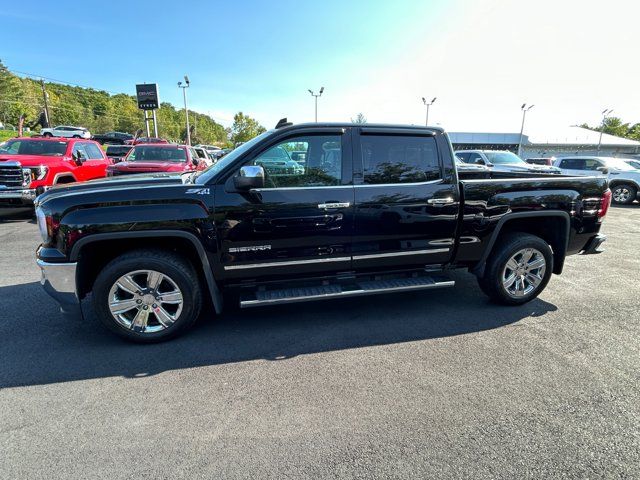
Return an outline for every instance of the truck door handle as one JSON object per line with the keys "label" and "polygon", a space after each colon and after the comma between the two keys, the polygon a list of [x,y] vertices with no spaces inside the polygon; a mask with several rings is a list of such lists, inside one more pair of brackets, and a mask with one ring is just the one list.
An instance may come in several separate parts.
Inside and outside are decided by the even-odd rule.
{"label": "truck door handle", "polygon": [[445,197],[441,198],[432,198],[427,200],[427,203],[432,204],[439,204],[437,205],[443,204],[447,204],[454,203],[454,199],[451,197]]}
{"label": "truck door handle", "polygon": [[347,208],[350,206],[350,202],[326,202],[328,203],[324,203],[318,204],[318,208],[323,209]]}

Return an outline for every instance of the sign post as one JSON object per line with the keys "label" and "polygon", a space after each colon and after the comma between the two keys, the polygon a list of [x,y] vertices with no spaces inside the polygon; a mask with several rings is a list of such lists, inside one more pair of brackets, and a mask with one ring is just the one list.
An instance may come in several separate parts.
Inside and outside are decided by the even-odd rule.
{"label": "sign post", "polygon": [[[158,137],[158,130],[157,119],[155,110],[159,108],[160,104],[158,89],[157,84],[136,84],[136,92],[138,108],[144,111],[145,123],[147,137],[150,137],[149,121],[153,121],[154,127],[154,133],[155,137]],[[148,117],[148,111],[152,111],[152,116]]]}

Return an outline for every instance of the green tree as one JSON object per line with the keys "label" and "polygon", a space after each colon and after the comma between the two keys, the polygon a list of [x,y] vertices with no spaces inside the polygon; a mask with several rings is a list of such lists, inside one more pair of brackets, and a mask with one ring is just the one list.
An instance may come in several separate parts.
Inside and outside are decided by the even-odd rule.
{"label": "green tree", "polygon": [[230,131],[230,140],[234,145],[239,142],[245,142],[266,131],[266,129],[256,120],[247,115],[243,114],[243,112],[238,112],[234,117],[234,121]]}
{"label": "green tree", "polygon": [[366,124],[367,122],[367,120],[363,113],[358,113],[355,118],[351,118],[351,122],[354,124]]}

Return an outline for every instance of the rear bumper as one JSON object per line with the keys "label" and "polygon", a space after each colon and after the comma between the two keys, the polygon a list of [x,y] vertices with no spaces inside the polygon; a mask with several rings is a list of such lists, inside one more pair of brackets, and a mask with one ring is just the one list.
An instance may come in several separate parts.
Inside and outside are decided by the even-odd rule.
{"label": "rear bumper", "polygon": [[41,270],[41,284],[47,293],[58,302],[61,311],[66,314],[77,315],[81,314],[79,297],[77,292],[76,277],[77,264],[75,262],[71,263],[50,263],[37,258],[37,263]]}
{"label": "rear bumper", "polygon": [[581,253],[586,255],[589,254],[597,254],[602,253],[602,250],[597,250],[607,238],[605,235],[599,234],[590,239],[586,245]]}
{"label": "rear bumper", "polygon": [[18,206],[33,205],[35,199],[37,195],[36,189],[22,188],[0,188],[0,205],[5,206]]}

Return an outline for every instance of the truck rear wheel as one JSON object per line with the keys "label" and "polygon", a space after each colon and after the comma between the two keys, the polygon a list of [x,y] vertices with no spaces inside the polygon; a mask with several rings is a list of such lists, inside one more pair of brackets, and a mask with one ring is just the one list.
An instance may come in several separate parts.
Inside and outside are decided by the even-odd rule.
{"label": "truck rear wheel", "polygon": [[93,306],[100,321],[111,331],[128,340],[143,343],[153,343],[176,337],[194,324],[201,310],[202,298],[198,276],[191,264],[179,256],[167,251],[149,249],[132,251],[115,258],[101,271],[95,281],[93,291]]}
{"label": "truck rear wheel", "polygon": [[507,305],[521,305],[537,297],[545,289],[553,270],[553,256],[550,246],[542,239],[534,235],[522,233],[513,233],[503,236],[492,252],[483,276],[478,278],[480,287],[493,301]]}

